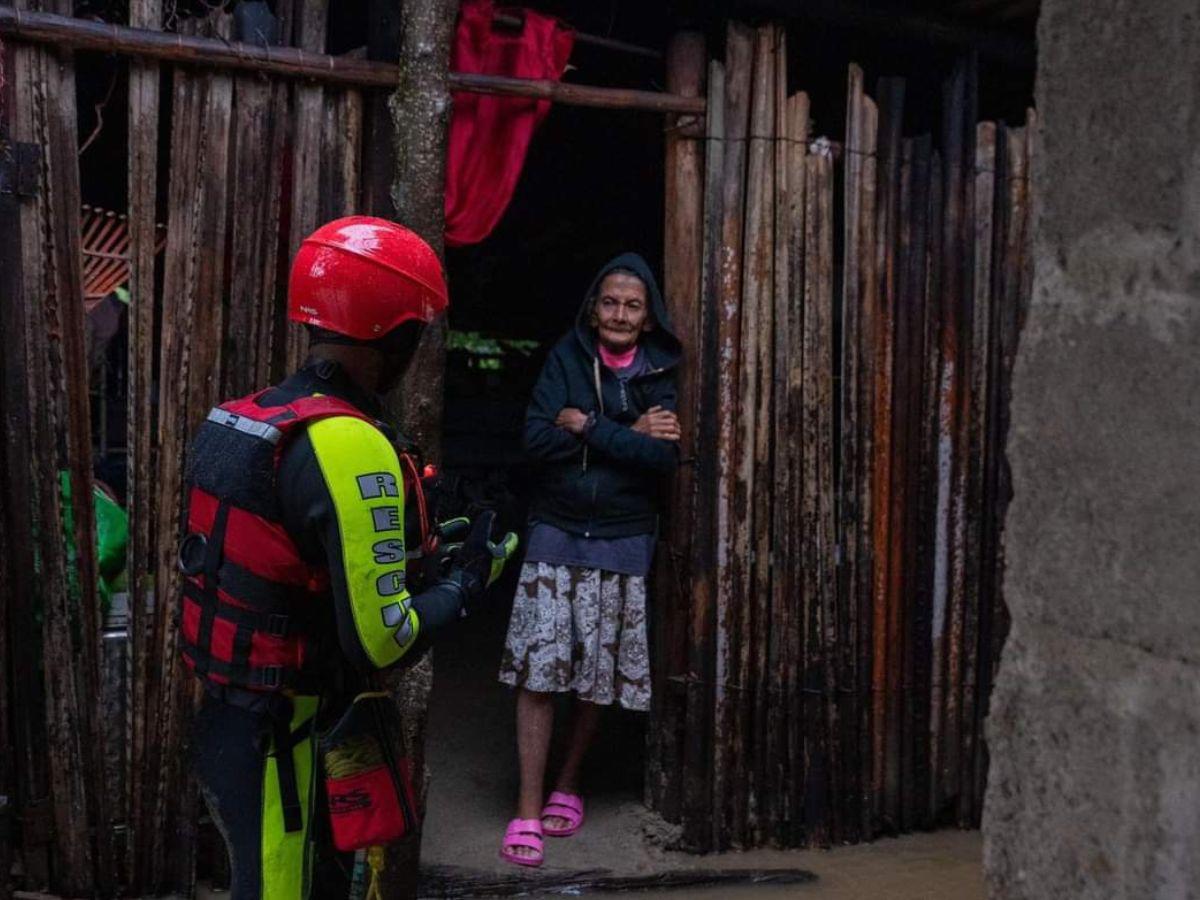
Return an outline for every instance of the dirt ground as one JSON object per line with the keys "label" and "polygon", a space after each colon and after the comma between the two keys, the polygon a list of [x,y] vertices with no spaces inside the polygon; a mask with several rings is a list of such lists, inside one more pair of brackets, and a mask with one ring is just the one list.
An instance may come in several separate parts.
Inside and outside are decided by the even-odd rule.
{"label": "dirt ground", "polygon": [[[971,900],[984,897],[981,870],[982,847],[979,832],[944,832],[914,835],[828,851],[757,851],[700,857],[663,850],[660,845],[671,837],[640,803],[642,724],[637,716],[616,712],[604,723],[601,742],[589,759],[588,819],[579,835],[569,839],[549,839],[542,873],[605,869],[621,875],[642,875],[688,869],[805,869],[818,876],[816,881],[801,886],[687,889],[674,895],[724,897],[801,895],[830,900],[868,898]],[[496,856],[517,790],[513,694],[495,679],[507,610],[498,607],[492,616],[466,624],[437,650],[428,747],[432,778],[422,855],[424,865],[461,867],[475,872],[509,875],[520,872]]]}

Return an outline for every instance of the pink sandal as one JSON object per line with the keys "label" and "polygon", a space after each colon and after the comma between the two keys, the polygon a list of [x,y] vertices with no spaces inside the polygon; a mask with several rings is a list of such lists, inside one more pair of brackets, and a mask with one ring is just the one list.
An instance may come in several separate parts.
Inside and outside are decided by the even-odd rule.
{"label": "pink sandal", "polygon": [[[544,835],[556,837],[569,837],[579,831],[584,821],[584,806],[582,798],[576,795],[555,791],[550,796],[541,814]],[[554,829],[545,826],[544,820],[547,816],[551,816],[567,820],[568,824],[566,828]]]}
{"label": "pink sandal", "polygon": [[[510,863],[521,866],[534,867],[542,866],[544,860],[543,831],[540,820],[530,819],[514,819],[509,822],[499,857]],[[535,855],[525,856],[513,852],[516,847],[523,847],[536,851]]]}

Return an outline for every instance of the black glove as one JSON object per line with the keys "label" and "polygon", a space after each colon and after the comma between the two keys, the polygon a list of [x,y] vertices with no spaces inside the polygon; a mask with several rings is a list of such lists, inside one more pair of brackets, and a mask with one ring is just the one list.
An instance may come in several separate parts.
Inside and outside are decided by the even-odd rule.
{"label": "black glove", "polygon": [[471,527],[471,520],[464,516],[451,519],[437,524],[433,530],[432,546],[429,552],[422,550],[421,561],[421,584],[429,585],[445,579],[454,566],[456,558]]}
{"label": "black glove", "polygon": [[498,544],[490,539],[496,515],[495,511],[486,511],[476,518],[466,539],[454,555],[451,570],[444,580],[456,584],[462,592],[464,613],[472,613],[488,587],[498,579],[508,561],[515,553],[519,542],[516,534],[509,531]]}

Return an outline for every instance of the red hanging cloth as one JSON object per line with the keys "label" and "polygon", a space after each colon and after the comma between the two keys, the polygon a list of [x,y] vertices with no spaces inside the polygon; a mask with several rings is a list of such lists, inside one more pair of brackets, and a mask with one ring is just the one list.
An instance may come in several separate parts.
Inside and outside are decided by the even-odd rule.
{"label": "red hanging cloth", "polygon": [[[480,242],[491,233],[511,200],[535,129],[550,110],[550,101],[521,97],[488,95],[470,92],[454,92],[453,114],[449,130],[445,189],[446,245],[459,246]],[[496,11],[492,0],[467,0],[462,5],[451,62],[451,71],[557,81],[562,75],[574,44],[574,33],[555,18],[526,10],[503,10],[523,18],[524,26],[518,31],[499,30],[492,24]]]}

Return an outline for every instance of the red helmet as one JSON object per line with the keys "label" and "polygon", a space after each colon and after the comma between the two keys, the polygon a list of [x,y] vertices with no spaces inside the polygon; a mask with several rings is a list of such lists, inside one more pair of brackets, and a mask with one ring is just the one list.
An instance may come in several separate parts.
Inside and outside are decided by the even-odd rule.
{"label": "red helmet", "polygon": [[373,340],[383,337],[402,323],[414,319],[427,323],[448,307],[447,289],[440,261],[426,242],[409,229],[386,219],[364,216],[338,218],[318,228],[302,242],[291,268],[288,299],[288,318],[361,340]]}

